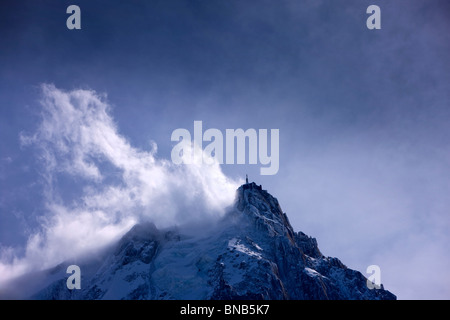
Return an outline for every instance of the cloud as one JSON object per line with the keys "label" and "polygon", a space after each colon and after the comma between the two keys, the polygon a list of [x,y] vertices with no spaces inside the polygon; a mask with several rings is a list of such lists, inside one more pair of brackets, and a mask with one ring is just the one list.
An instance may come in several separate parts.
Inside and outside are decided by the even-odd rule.
{"label": "cloud", "polygon": [[[42,84],[42,118],[36,131],[32,135],[21,134],[21,144],[35,147],[42,163],[42,175],[45,187],[45,215],[40,217],[41,227],[37,232],[31,234],[22,257],[18,257],[12,248],[1,248],[0,282],[28,271],[50,267],[65,260],[100,248],[117,239],[138,222],[151,220],[159,227],[197,222],[221,216],[227,206],[232,204],[235,192],[240,181],[234,181],[223,175],[219,163],[209,164],[175,165],[170,161],[156,158],[157,145],[153,142],[150,152],[134,148],[118,131],[105,96],[90,90],[63,91],[50,84]],[[149,119],[150,123],[158,119]]]}

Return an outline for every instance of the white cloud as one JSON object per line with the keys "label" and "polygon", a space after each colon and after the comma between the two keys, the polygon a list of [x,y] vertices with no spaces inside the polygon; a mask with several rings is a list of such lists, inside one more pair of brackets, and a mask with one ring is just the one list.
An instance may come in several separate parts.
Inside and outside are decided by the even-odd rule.
{"label": "white cloud", "polygon": [[[136,149],[119,133],[110,113],[110,108],[105,98],[90,90],[75,90],[68,92],[57,89],[54,85],[43,84],[42,89],[42,121],[34,135],[21,135],[21,144],[36,146],[43,163],[43,175],[46,185],[46,215],[41,218],[41,230],[31,235],[27,244],[24,257],[17,257],[11,248],[3,248],[0,265],[0,282],[33,269],[40,269],[52,266],[68,258],[100,248],[121,236],[134,224],[140,221],[150,220],[160,227],[199,221],[222,215],[226,207],[232,203],[238,182],[229,179],[222,172],[219,164],[207,165],[175,165],[168,160],[155,158],[157,146],[151,141],[152,150],[148,151]],[[75,186],[82,184],[80,197],[66,204],[61,194],[69,190],[58,187],[57,178],[62,175],[70,177]],[[114,179],[106,179],[113,172]]]}

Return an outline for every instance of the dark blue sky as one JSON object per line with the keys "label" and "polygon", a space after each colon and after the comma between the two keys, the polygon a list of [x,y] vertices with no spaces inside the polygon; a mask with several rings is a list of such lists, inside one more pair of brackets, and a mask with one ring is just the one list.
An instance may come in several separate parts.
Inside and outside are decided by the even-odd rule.
{"label": "dark blue sky", "polygon": [[[223,172],[234,179],[247,173],[279,199],[295,228],[318,238],[325,254],[336,256],[363,271],[365,265],[380,263],[393,290],[402,290],[399,297],[413,297],[418,288],[426,290],[423,281],[412,281],[410,290],[402,289],[418,269],[429,263],[439,270],[449,267],[449,260],[439,255],[447,249],[448,237],[442,235],[448,224],[449,192],[450,48],[450,4],[447,0],[259,1],[166,1],[29,1],[2,1],[0,13],[0,188],[0,245],[22,248],[30,235],[40,226],[39,219],[46,214],[42,162],[36,148],[20,145],[20,134],[33,135],[41,120],[41,84],[50,83],[63,90],[90,89],[105,95],[118,130],[135,148],[149,150],[151,139],[158,144],[158,158],[169,159],[172,146],[170,135],[175,128],[186,128],[192,132],[194,120],[202,120],[206,128],[280,128],[280,170],[276,176],[259,176],[259,165],[223,165]],[[55,186],[71,202],[84,187],[80,180],[60,176]],[[372,4],[380,5],[382,12],[382,30],[366,29],[366,8]],[[81,30],[67,30],[65,9],[73,3],[81,7]],[[425,257],[412,249],[419,244],[435,254]],[[449,298],[449,289],[442,289],[436,296]],[[416,261],[416,269],[404,264],[407,259]],[[366,225],[381,231],[367,234]],[[411,270],[399,280],[397,272]]]}

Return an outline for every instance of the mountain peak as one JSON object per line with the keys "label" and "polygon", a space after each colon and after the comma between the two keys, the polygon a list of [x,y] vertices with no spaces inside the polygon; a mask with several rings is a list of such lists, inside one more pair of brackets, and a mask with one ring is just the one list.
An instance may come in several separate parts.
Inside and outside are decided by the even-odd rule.
{"label": "mountain peak", "polygon": [[276,198],[256,184],[247,182],[236,190],[235,206],[223,218],[223,222],[207,232],[195,236],[183,234],[178,230],[158,230],[154,223],[137,224],[110,250],[105,252],[103,257],[94,259],[79,266],[84,274],[82,290],[69,290],[65,285],[66,273],[55,274],[54,270],[45,271],[47,284],[30,297],[37,299],[396,299],[395,295],[383,289],[369,289],[365,277],[359,272],[348,268],[337,258],[326,257],[320,252],[316,240],[301,232],[295,232]]}
{"label": "mountain peak", "polygon": [[235,202],[235,206],[238,211],[242,212],[246,215],[252,217],[260,222],[262,226],[270,227],[272,233],[274,232],[279,235],[284,235],[291,239],[294,237],[294,232],[286,214],[282,210],[278,200],[265,190],[262,189],[262,186],[253,182],[241,185],[237,190],[237,194]]}

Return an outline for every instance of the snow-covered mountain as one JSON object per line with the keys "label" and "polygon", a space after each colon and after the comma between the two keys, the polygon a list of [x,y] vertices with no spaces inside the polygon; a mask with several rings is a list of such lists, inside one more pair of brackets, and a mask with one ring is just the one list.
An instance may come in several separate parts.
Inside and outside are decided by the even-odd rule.
{"label": "snow-covered mountain", "polygon": [[[348,268],[337,258],[325,257],[318,248],[317,241],[301,232],[294,232],[285,213],[281,209],[278,200],[253,182],[237,188],[235,206],[214,226],[209,225],[210,230],[193,230],[186,232],[177,229],[159,230],[151,223],[135,225],[120,241],[94,258],[63,263],[55,268],[22,278],[20,282],[28,284],[28,291],[22,293],[22,298],[43,299],[396,299],[395,295],[384,289],[369,289],[365,277],[359,272]],[[76,262],[81,268],[81,289],[68,290],[66,283],[68,276],[66,267]]]}

